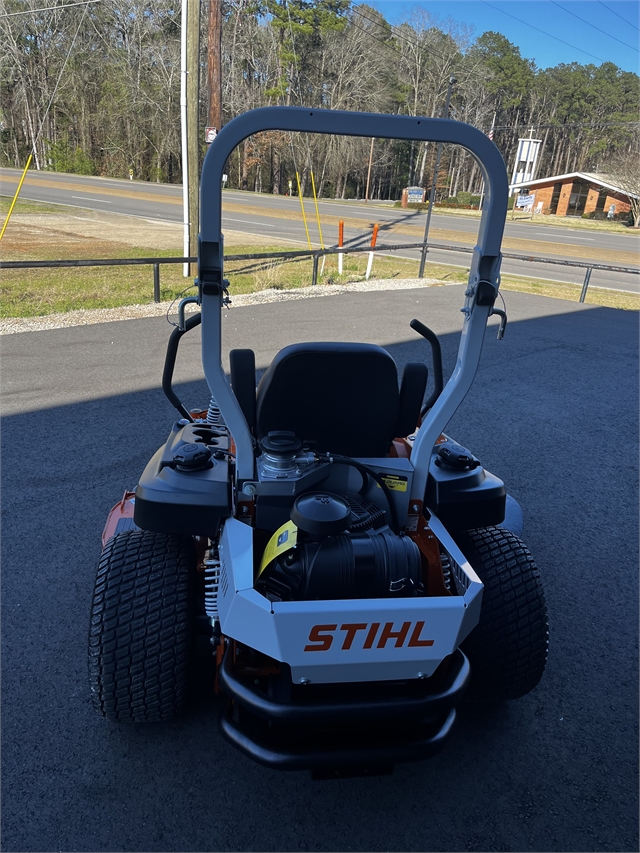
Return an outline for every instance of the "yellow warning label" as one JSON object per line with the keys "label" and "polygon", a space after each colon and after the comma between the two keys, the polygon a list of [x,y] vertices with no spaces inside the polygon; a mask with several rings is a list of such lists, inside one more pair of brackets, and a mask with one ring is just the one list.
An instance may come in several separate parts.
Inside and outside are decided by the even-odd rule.
{"label": "yellow warning label", "polygon": [[[393,491],[406,492],[408,485],[408,477],[400,475],[382,474],[381,478],[389,489]],[[378,488],[381,488],[378,483]]]}
{"label": "yellow warning label", "polygon": [[263,554],[259,571],[258,577],[270,563],[282,554],[296,546],[297,540],[297,527],[293,522],[288,521],[275,532],[269,541]]}

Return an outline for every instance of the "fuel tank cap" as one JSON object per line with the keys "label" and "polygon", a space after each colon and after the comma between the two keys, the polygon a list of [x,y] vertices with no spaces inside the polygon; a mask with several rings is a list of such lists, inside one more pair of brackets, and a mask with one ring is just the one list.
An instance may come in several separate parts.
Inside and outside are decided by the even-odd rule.
{"label": "fuel tank cap", "polygon": [[210,449],[205,445],[198,443],[183,443],[176,451],[173,456],[173,461],[178,471],[187,472],[197,471],[206,469],[212,467],[211,453]]}
{"label": "fuel tank cap", "polygon": [[447,467],[456,470],[470,470],[479,466],[480,462],[469,450],[455,442],[449,440],[438,446],[436,464],[442,467]]}

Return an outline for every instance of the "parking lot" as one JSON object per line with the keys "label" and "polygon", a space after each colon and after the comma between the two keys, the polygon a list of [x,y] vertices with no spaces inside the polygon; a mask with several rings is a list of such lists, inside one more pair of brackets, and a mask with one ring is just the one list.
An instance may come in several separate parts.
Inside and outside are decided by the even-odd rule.
{"label": "parking lot", "polygon": [[[216,729],[216,699],[198,699],[191,713],[169,724],[117,727],[93,714],[85,665],[88,616],[102,529],[109,508],[131,487],[177,417],[159,387],[169,326],[159,317],[10,335],[2,338],[2,848],[7,851],[407,850],[418,851],[638,851],[638,671],[637,314],[508,292],[509,323],[504,341],[497,342],[492,319],[475,385],[446,431],[471,449],[521,503],[526,521],[523,537],[539,564],[549,604],[550,654],[544,679],[532,694],[497,711],[464,708],[446,748],[429,762],[396,766],[394,776],[315,782],[305,773],[277,773],[254,764],[225,743]],[[366,340],[386,346],[399,365],[428,356],[428,346],[408,328],[415,316],[441,335],[446,373],[455,364],[463,286],[346,295],[234,308],[224,314],[224,348],[252,346],[262,368],[285,343],[307,340]],[[177,390],[188,405],[207,404],[207,392],[201,377],[198,330],[184,339],[177,372]]]}

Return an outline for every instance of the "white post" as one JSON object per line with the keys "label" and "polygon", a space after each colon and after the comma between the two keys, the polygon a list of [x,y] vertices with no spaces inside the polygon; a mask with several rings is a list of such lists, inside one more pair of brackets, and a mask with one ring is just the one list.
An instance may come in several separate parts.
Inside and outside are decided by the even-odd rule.
{"label": "white post", "polygon": [[374,226],[372,235],[371,246],[372,251],[369,254],[366,273],[365,279],[368,280],[371,273],[374,255],[373,249],[375,248],[377,240],[379,225],[376,223]]}
{"label": "white post", "polygon": [[368,280],[370,276],[372,268],[373,260],[374,256],[374,252],[373,251],[369,253],[366,274],[365,279]]}
{"label": "white post", "polygon": [[[187,6],[188,0],[182,0],[181,19],[181,79],[180,96],[181,118],[181,148],[183,199],[183,256],[188,257],[190,253],[189,191],[188,180],[187,112]],[[183,277],[189,277],[190,271],[190,265],[186,262],[183,266]]]}

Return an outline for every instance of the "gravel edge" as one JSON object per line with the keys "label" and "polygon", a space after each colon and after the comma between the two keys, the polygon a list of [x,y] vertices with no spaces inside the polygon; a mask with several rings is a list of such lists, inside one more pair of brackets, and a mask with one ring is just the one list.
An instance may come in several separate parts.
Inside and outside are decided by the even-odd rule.
{"label": "gravel edge", "polygon": [[[134,319],[167,315],[169,311],[175,315],[177,308],[177,302],[156,303],[87,310],[83,309],[28,318],[8,318],[0,319],[0,335],[6,335]],[[340,285],[324,285],[286,290],[271,289],[249,294],[236,295],[232,297],[231,308],[302,299],[341,295],[346,293],[411,289],[424,287],[445,286],[456,283],[424,278],[426,279],[396,279],[376,280]]]}

